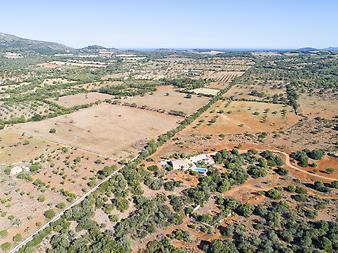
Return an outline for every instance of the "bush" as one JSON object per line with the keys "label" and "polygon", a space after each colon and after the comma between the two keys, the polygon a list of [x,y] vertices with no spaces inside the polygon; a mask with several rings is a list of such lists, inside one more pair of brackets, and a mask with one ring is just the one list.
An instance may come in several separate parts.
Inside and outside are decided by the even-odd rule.
{"label": "bush", "polygon": [[307,167],[308,165],[308,157],[306,152],[302,151],[299,151],[291,153],[291,158],[296,159],[294,160],[298,161],[298,165],[302,167]]}
{"label": "bush", "polygon": [[239,205],[236,209],[236,213],[240,215],[245,217],[249,217],[253,212],[254,208],[254,206],[250,204],[243,204]]}
{"label": "bush", "polygon": [[323,182],[317,181],[314,183],[314,189],[317,189],[315,190],[327,193],[331,191],[328,187],[325,186]]}
{"label": "bush", "polygon": [[299,202],[305,202],[307,199],[307,195],[305,194],[299,194],[292,196],[293,199]]}
{"label": "bush", "polygon": [[248,168],[247,172],[251,177],[256,178],[263,177],[267,176],[268,172],[268,170],[266,168],[253,165],[252,165]]}
{"label": "bush", "polygon": [[281,193],[278,189],[274,188],[266,192],[266,196],[268,197],[276,200],[281,199]]}
{"label": "bush", "polygon": [[333,188],[338,189],[338,181],[333,181],[330,186]]}
{"label": "bush", "polygon": [[6,243],[1,244],[0,248],[5,252],[10,250],[11,246],[12,245],[8,242],[4,242]]}
{"label": "bush", "polygon": [[129,205],[129,201],[127,199],[121,198],[117,198],[113,201],[118,211],[119,210],[121,212],[123,212],[128,209]]}
{"label": "bush", "polygon": [[311,159],[318,160],[322,159],[322,158],[325,154],[326,153],[322,150],[320,149],[316,149],[311,151],[307,150],[306,151],[307,156],[311,158]]}
{"label": "bush", "polygon": [[37,172],[41,169],[41,165],[39,163],[35,163],[31,165],[30,170],[30,171],[34,173]]}
{"label": "bush", "polygon": [[40,202],[44,202],[45,200],[45,196],[41,195],[39,196],[38,196],[37,200]]}
{"label": "bush", "polygon": [[55,213],[53,209],[50,209],[44,212],[44,216],[48,219],[52,219],[55,215]]}
{"label": "bush", "polygon": [[21,239],[23,239],[21,234],[18,233],[13,236],[13,241],[15,242],[19,242],[23,240]]}
{"label": "bush", "polygon": [[172,237],[178,240],[184,241],[188,241],[190,240],[190,236],[189,232],[179,229],[178,229],[173,232],[172,233]]}
{"label": "bush", "polygon": [[275,170],[276,172],[276,173],[282,176],[284,176],[288,174],[288,170],[284,168],[280,167],[279,167]]}
{"label": "bush", "polygon": [[58,204],[55,206],[59,209],[64,209],[66,207],[65,203],[62,202]]}
{"label": "bush", "polygon": [[163,184],[165,190],[168,191],[173,191],[175,187],[175,182],[173,181],[167,181],[169,182],[165,182],[164,185]]}
{"label": "bush", "polygon": [[150,165],[152,166],[148,166],[147,169],[150,171],[158,171],[159,169],[157,165]]}
{"label": "bush", "polygon": [[334,173],[335,171],[335,169],[330,167],[328,168],[326,168],[325,171],[330,174]]}
{"label": "bush", "polygon": [[8,235],[8,231],[6,230],[0,230],[0,238],[3,238],[7,236]]}
{"label": "bush", "polygon": [[49,133],[53,134],[56,133],[56,129],[52,128],[49,130]]}

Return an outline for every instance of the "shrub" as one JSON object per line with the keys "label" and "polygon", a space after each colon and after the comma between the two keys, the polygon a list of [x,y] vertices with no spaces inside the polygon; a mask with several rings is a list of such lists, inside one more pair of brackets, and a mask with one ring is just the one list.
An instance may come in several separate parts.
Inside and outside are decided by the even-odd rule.
{"label": "shrub", "polygon": [[56,129],[52,128],[49,130],[49,133],[53,134],[56,133]]}
{"label": "shrub", "polygon": [[159,169],[157,165],[150,165],[152,166],[148,166],[147,169],[150,171],[158,171],[158,169]]}
{"label": "shrub", "polygon": [[248,168],[247,172],[251,177],[255,178],[264,177],[268,174],[268,170],[266,168],[252,165]]}
{"label": "shrub", "polygon": [[64,209],[66,207],[65,203],[62,202],[58,204],[55,206],[59,209]]}
{"label": "shrub", "polygon": [[333,181],[330,186],[333,188],[338,189],[338,181]]}
{"label": "shrub", "polygon": [[44,216],[48,219],[52,219],[55,215],[55,213],[53,209],[50,209],[44,212]]}
{"label": "shrub", "polygon": [[310,159],[318,160],[322,159],[323,155],[324,157],[325,152],[323,150],[319,149],[316,149],[311,151],[307,150],[305,151],[308,157],[312,158]]}
{"label": "shrub", "polygon": [[21,234],[19,233],[15,234],[13,237],[13,241],[15,242],[19,242],[23,240],[21,239],[23,239]]}
{"label": "shrub", "polygon": [[41,165],[39,163],[35,163],[31,165],[30,170],[30,171],[34,173],[37,172],[41,169]]}
{"label": "shrub", "polygon": [[334,173],[335,171],[335,169],[330,167],[328,168],[326,168],[325,171],[330,174]]}
{"label": "shrub", "polygon": [[44,202],[45,200],[45,196],[41,195],[39,196],[38,196],[37,200],[40,202]]}
{"label": "shrub", "polygon": [[8,231],[6,230],[0,230],[0,237],[3,238],[7,236],[8,235]]}
{"label": "shrub", "polygon": [[266,196],[273,199],[278,200],[276,199],[281,199],[281,193],[278,189],[274,188],[266,192]]}
{"label": "shrub", "polygon": [[276,172],[276,173],[282,176],[284,176],[288,174],[288,170],[284,168],[280,167],[279,167],[275,170]]}
{"label": "shrub", "polygon": [[4,242],[6,243],[1,244],[1,246],[0,246],[3,251],[5,252],[10,250],[11,246],[12,245],[8,242]]}

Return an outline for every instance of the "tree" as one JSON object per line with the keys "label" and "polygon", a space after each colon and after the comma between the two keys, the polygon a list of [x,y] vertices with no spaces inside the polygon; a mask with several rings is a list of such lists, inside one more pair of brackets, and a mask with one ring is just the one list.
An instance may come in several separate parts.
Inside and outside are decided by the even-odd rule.
{"label": "tree", "polygon": [[56,133],[56,129],[55,128],[51,128],[49,131],[49,133],[53,134]]}
{"label": "tree", "polygon": [[243,204],[239,205],[236,209],[236,213],[240,215],[245,217],[249,217],[253,212],[254,208],[254,206],[250,204]]}
{"label": "tree", "polygon": [[311,159],[318,160],[322,159],[323,155],[324,157],[325,152],[321,149],[315,149],[311,151],[307,150],[309,151],[306,151],[307,156],[311,158]]}
{"label": "tree", "polygon": [[281,199],[281,193],[278,189],[274,188],[266,192],[266,196],[273,199],[278,200],[276,199]]}
{"label": "tree", "polygon": [[319,241],[319,247],[327,252],[331,252],[332,250],[332,242],[326,237],[322,237]]}
{"label": "tree", "polygon": [[331,187],[337,189],[338,189],[338,181],[334,181],[331,183]]}
{"label": "tree", "polygon": [[117,198],[114,200],[114,204],[119,211],[122,212],[123,212],[128,209],[129,205],[129,201],[127,199],[121,198]]}
{"label": "tree", "polygon": [[0,238],[4,238],[8,235],[8,231],[6,230],[0,230]]}
{"label": "tree", "polygon": [[184,203],[181,197],[174,195],[170,195],[169,197],[170,203],[175,211],[180,211],[184,207]]}
{"label": "tree", "polygon": [[276,172],[276,173],[282,176],[288,175],[288,171],[289,172],[287,169],[280,167],[279,167],[275,170]]}
{"label": "tree", "polygon": [[265,167],[261,167],[253,165],[251,165],[249,166],[247,171],[250,176],[254,178],[264,177],[267,176],[268,172],[268,171]]}
{"label": "tree", "polygon": [[21,234],[19,233],[15,234],[13,237],[13,241],[15,242],[19,242],[23,240],[21,239],[23,239]]}
{"label": "tree", "polygon": [[62,202],[58,204],[55,206],[59,209],[64,209],[66,207],[65,203]]}
{"label": "tree", "polygon": [[325,171],[330,174],[334,173],[335,171],[335,169],[330,167],[328,168],[326,168]]}
{"label": "tree", "polygon": [[5,252],[9,251],[11,247],[11,244],[8,242],[4,242],[6,243],[1,244],[0,248]]}
{"label": "tree", "polygon": [[233,242],[228,241],[214,240],[216,241],[212,241],[211,244],[204,250],[208,253],[237,253],[239,252]]}
{"label": "tree", "polygon": [[290,157],[298,161],[298,165],[302,167],[307,167],[308,165],[308,157],[305,151],[299,151],[291,153]]}
{"label": "tree", "polygon": [[147,169],[150,171],[158,171],[159,169],[157,165],[150,165],[152,166],[148,166]]}
{"label": "tree", "polygon": [[53,209],[50,209],[44,212],[44,216],[49,219],[53,218],[55,215],[55,213]]}

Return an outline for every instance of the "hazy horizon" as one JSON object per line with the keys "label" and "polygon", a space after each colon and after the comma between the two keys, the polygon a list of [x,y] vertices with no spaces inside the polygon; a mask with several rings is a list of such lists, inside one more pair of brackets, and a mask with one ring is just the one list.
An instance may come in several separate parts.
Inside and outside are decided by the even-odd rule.
{"label": "hazy horizon", "polygon": [[307,47],[322,48],[338,46],[338,34],[333,32],[338,25],[338,2],[332,0],[316,1],[312,0],[308,1],[303,0],[295,1],[287,0],[279,1],[258,0],[254,1],[244,0],[235,1],[231,0],[226,1],[214,0],[208,1],[192,0],[180,1],[176,0],[170,1],[131,0],[123,1],[79,1],[81,0],[49,2],[38,0],[27,1],[13,0],[1,4],[3,12],[0,18],[0,32],[6,33],[29,39],[58,42],[74,48],[79,48],[91,45],[98,45],[110,48],[131,49],[152,49],[157,48],[190,49],[194,48],[207,49],[292,49]]}

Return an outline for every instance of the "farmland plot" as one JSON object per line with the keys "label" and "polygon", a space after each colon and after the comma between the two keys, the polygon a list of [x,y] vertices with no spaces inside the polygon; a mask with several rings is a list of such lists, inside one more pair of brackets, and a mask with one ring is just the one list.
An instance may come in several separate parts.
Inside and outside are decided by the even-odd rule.
{"label": "farmland plot", "polygon": [[218,134],[243,133],[248,132],[251,133],[265,131],[269,132],[284,129],[291,126],[297,122],[298,118],[294,113],[291,107],[285,105],[254,102],[235,101],[230,103],[230,105],[226,107],[226,102],[219,101],[213,105],[210,109],[201,115],[196,121],[192,128],[187,131],[187,133]]}
{"label": "farmland plot", "polygon": [[338,101],[330,96],[315,96],[301,95],[299,99],[300,109],[301,112],[305,115],[312,118],[318,117],[327,118],[333,118],[333,117],[338,115],[337,111],[338,105]]}
{"label": "farmland plot", "polygon": [[139,106],[145,106],[152,109],[157,109],[167,111],[165,112],[176,111],[183,112],[184,114],[189,115],[193,113],[198,109],[207,103],[209,99],[206,97],[200,97],[193,94],[190,99],[186,94],[175,91],[172,86],[158,86],[156,91],[151,94],[147,94],[143,96],[130,97],[126,99],[121,100],[122,104],[126,102],[132,104],[134,103]]}
{"label": "farmland plot", "polygon": [[6,121],[10,120],[14,118],[18,118],[22,117],[26,119],[29,119],[35,115],[38,114],[42,116],[55,112],[56,108],[52,105],[42,101],[27,101],[25,102],[16,103],[4,104],[0,105],[0,120]]}
{"label": "farmland plot", "polygon": [[84,90],[90,91],[99,90],[101,88],[108,87],[116,85],[122,85],[125,83],[122,81],[102,81],[100,82],[86,83],[73,86],[73,88],[82,89],[86,89]]}
{"label": "farmland plot", "polygon": [[64,108],[69,108],[80,105],[84,105],[94,103],[99,101],[103,101],[107,99],[111,99],[112,97],[111,95],[99,93],[97,92],[90,92],[88,93],[84,93],[72,95],[65,96],[54,99],[52,101],[61,106],[66,107]]}
{"label": "farmland plot", "polygon": [[142,110],[134,108],[116,105],[105,104],[101,104],[90,108],[83,109],[73,113],[38,122],[34,122],[17,125],[11,128],[21,134],[28,134],[45,138],[53,142],[74,146],[96,153],[121,159],[127,156],[134,156],[143,146],[149,139],[154,138],[163,133],[177,126],[178,117],[165,115],[155,112]]}
{"label": "farmland plot", "polygon": [[35,231],[48,220],[43,215],[45,211],[51,208],[55,208],[55,205],[62,202],[66,202],[65,198],[55,191],[45,188],[42,189],[23,179],[19,179],[10,177],[1,173],[0,176],[0,192],[2,192],[0,206],[0,229],[7,231],[7,235],[3,237],[0,237],[0,244],[7,242],[14,244],[13,239],[14,235],[19,234],[25,238],[26,237]]}

